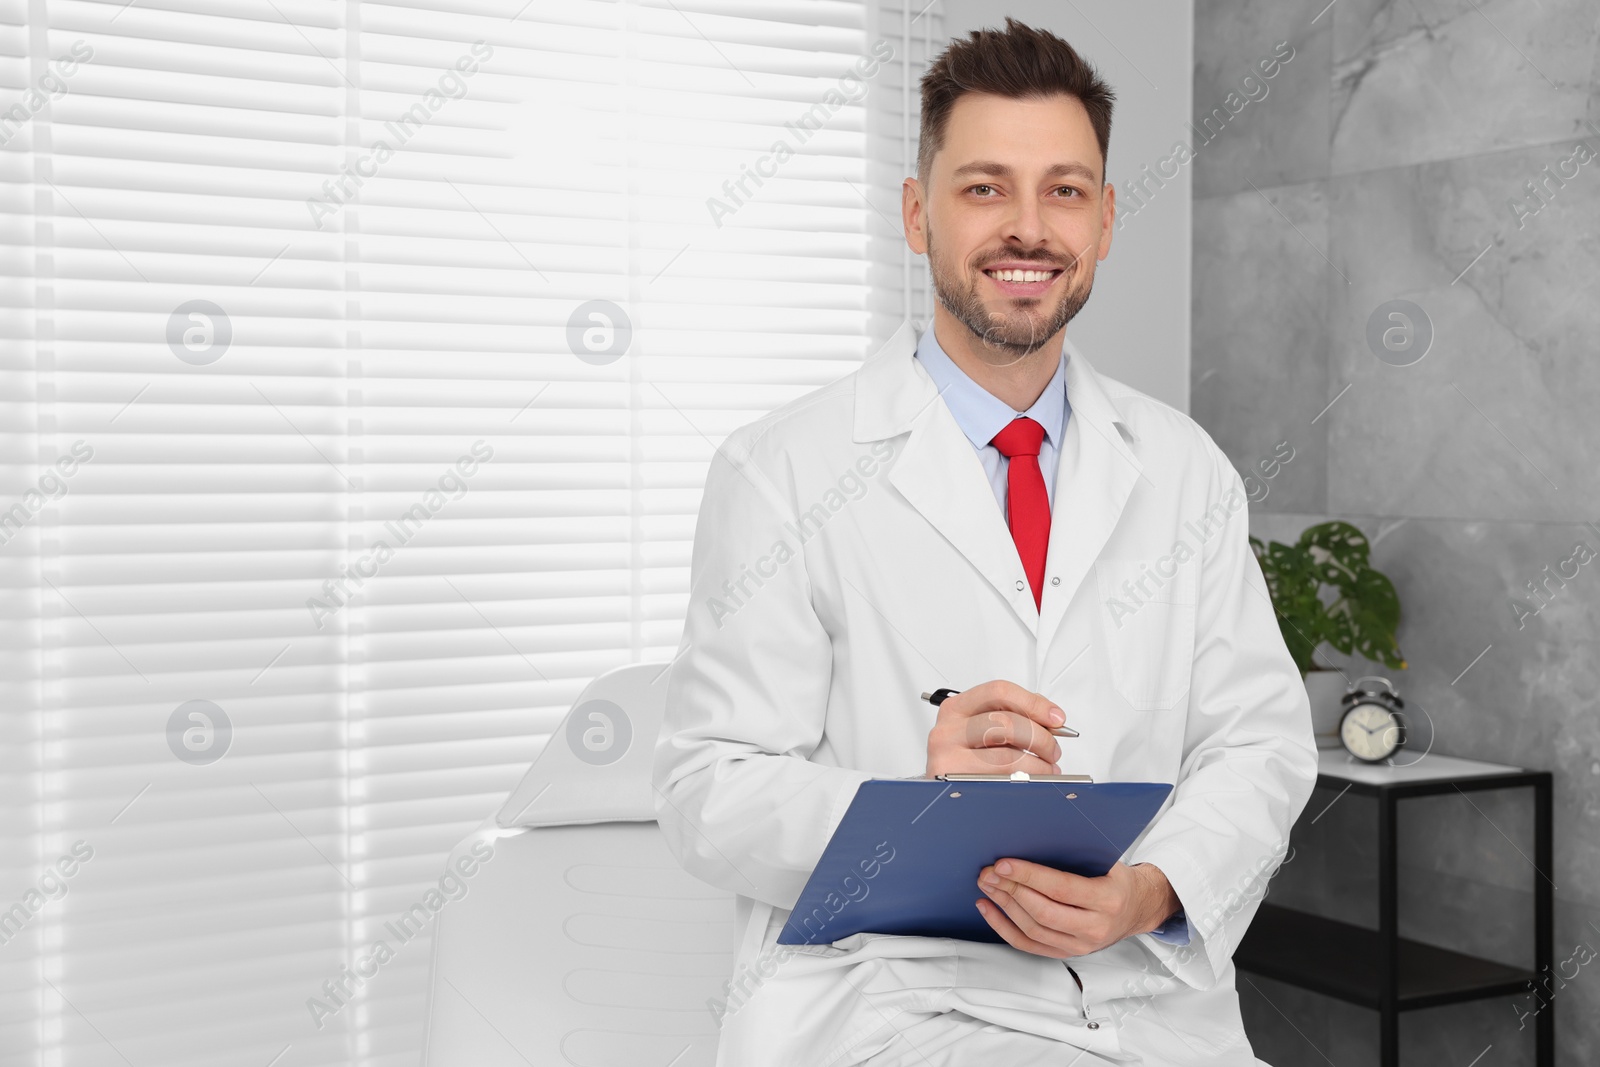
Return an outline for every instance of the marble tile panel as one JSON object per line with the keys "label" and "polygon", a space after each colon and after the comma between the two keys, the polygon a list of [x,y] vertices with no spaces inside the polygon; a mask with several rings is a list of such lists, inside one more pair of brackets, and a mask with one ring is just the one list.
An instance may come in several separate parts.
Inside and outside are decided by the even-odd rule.
{"label": "marble tile panel", "polygon": [[[1331,510],[1428,517],[1574,521],[1600,519],[1600,418],[1600,305],[1589,282],[1600,275],[1600,137],[1593,137],[1591,162],[1579,163],[1578,141],[1564,141],[1474,158],[1342,177],[1329,182],[1330,257],[1335,265],[1329,284],[1330,391],[1349,390],[1328,414],[1328,506]],[[1536,200],[1526,187],[1537,179],[1546,193]],[[1389,303],[1399,299],[1414,306],[1397,310]]]}
{"label": "marble tile panel", "polygon": [[1297,182],[1325,177],[1329,167],[1329,98],[1332,13],[1318,15],[1328,0],[1280,0],[1271,4],[1232,0],[1198,0],[1195,21],[1194,129],[1195,173],[1194,196],[1203,197]]}
{"label": "marble tile panel", "polygon": [[[1325,457],[1327,418],[1317,419],[1330,398],[1327,388],[1326,278],[1329,271],[1326,191],[1322,183],[1305,183],[1196,201],[1193,282],[1191,413],[1227,453],[1241,473],[1255,476],[1247,485],[1255,512],[1320,510],[1325,504]],[[1287,456],[1289,461],[1273,466],[1272,459]]]}
{"label": "marble tile panel", "polygon": [[1594,119],[1595,66],[1600,55],[1600,26],[1592,0],[1541,0],[1535,6],[1511,0],[1341,0],[1332,10],[1331,172],[1344,174],[1524,147],[1595,132],[1585,125]]}

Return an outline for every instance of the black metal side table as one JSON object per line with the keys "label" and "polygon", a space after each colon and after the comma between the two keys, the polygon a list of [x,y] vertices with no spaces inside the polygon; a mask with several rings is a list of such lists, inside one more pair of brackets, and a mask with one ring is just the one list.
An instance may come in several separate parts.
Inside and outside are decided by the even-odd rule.
{"label": "black metal side table", "polygon": [[[1381,1067],[1399,1067],[1399,1015],[1403,1011],[1526,992],[1551,971],[1553,958],[1552,775],[1546,772],[1431,754],[1412,766],[1369,765],[1354,761],[1340,748],[1320,753],[1318,786],[1375,797],[1378,803],[1379,928],[1375,930],[1264,902],[1233,957],[1238,968],[1379,1011]],[[1519,787],[1533,788],[1535,805],[1534,876],[1534,969],[1518,968],[1400,937],[1398,930],[1398,807],[1402,798]],[[1544,999],[1535,1021],[1537,1067],[1554,1067],[1554,1000]]]}

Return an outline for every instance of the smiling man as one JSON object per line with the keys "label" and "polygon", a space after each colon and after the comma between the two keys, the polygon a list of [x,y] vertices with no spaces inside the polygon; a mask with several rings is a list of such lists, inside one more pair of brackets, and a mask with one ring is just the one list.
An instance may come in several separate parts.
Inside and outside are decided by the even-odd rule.
{"label": "smiling man", "polygon": [[[1243,485],[1224,455],[1187,416],[1101,374],[1064,346],[1067,325],[1088,301],[1097,263],[1109,254],[1116,207],[1105,169],[1114,94],[1061,38],[1011,21],[952,44],[923,77],[919,173],[903,185],[903,219],[910,248],[927,255],[938,301],[933,325],[917,340],[906,329],[856,372],[732,433],[711,462],[697,530],[683,643],[672,667],[654,774],[660,828],[678,860],[699,878],[739,894],[737,964],[720,1003],[719,1065],[785,1067],[1036,1064],[1257,1067],[1240,1018],[1232,958],[1315,782],[1316,760],[1306,693],[1280,634],[1250,545]],[[774,942],[862,780],[966,772],[1065,771],[1107,781],[1168,781],[1175,787],[1150,825],[1106,876],[1090,879],[1007,856],[973,873],[974,905],[996,935],[994,942],[865,933],[790,947]],[[894,826],[861,867],[863,873],[895,861]],[[933,710],[916,695],[943,686],[961,690]],[[1050,729],[1066,722],[1081,736],[1060,742]]]}

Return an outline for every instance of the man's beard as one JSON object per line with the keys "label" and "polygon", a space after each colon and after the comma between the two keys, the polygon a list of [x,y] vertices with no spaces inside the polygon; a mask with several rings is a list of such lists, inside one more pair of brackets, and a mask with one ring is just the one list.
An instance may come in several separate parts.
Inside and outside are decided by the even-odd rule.
{"label": "man's beard", "polygon": [[[936,253],[931,226],[929,232],[929,259],[936,297],[942,305],[988,347],[1010,354],[1014,360],[1020,360],[1040,348],[1070,322],[1087,303],[1092,289],[1092,271],[1084,271],[1081,281],[1074,282],[1078,264],[1089,250],[1067,265],[1048,259],[1039,259],[1041,269],[1063,268],[1063,276],[1056,280],[1068,287],[1049,319],[1041,322],[1037,313],[1042,300],[1034,299],[1033,307],[1021,306],[1007,312],[990,312],[977,290],[978,282],[947,272]],[[1024,261],[1029,258],[1012,254],[1003,258]]]}

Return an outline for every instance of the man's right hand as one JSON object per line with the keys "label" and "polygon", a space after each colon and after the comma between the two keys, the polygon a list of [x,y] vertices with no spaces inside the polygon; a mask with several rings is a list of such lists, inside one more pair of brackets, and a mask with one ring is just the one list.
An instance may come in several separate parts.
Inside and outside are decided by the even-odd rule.
{"label": "man's right hand", "polygon": [[1060,747],[1050,728],[1064,724],[1064,712],[1044,696],[1005,680],[993,680],[948,697],[939,705],[937,718],[928,738],[927,777],[951,773],[1009,774],[1018,770],[1033,774],[1059,774]]}

